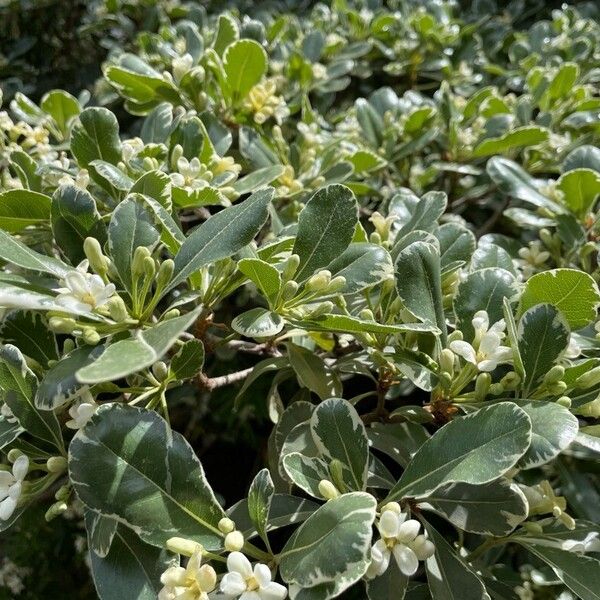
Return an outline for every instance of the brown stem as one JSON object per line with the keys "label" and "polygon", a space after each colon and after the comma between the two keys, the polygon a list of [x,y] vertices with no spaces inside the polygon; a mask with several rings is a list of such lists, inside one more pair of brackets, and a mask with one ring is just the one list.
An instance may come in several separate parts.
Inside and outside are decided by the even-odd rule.
{"label": "brown stem", "polygon": [[254,367],[250,367],[240,371],[221,376],[213,377],[211,378],[202,373],[198,377],[199,382],[202,387],[210,391],[234,383],[241,381],[247,377],[252,372]]}

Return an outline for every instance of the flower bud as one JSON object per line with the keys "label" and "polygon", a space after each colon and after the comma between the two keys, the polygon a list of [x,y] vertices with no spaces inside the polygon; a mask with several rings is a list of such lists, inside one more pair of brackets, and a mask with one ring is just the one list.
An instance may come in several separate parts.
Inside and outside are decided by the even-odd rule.
{"label": "flower bud", "polygon": [[523,524],[522,522],[522,527],[529,533],[533,535],[539,535],[543,534],[543,528],[539,523],[535,522],[524,522]]}
{"label": "flower bud", "polygon": [[239,551],[243,548],[244,544],[244,538],[242,533],[238,530],[234,530],[226,535],[224,543],[225,550],[229,552],[234,552]]}
{"label": "flower bud", "polygon": [[557,382],[561,380],[564,375],[565,371],[564,367],[559,365],[554,365],[545,375],[543,379],[545,384],[552,384]]}
{"label": "flower bud", "polygon": [[346,287],[346,278],[343,276],[335,276],[330,282],[325,292],[332,294],[340,291]]}
{"label": "flower bud", "polygon": [[175,553],[189,557],[196,553],[202,554],[204,550],[203,546],[199,543],[192,540],[179,537],[172,537],[167,540],[166,545],[169,550]]}
{"label": "flower bud", "polygon": [[583,374],[578,377],[575,382],[575,386],[584,389],[596,386],[600,383],[600,365]]}
{"label": "flower bud", "polygon": [[134,277],[143,275],[144,271],[144,262],[146,258],[151,256],[150,250],[144,246],[139,246],[135,249],[131,265],[132,274]]}
{"label": "flower bud", "polygon": [[225,517],[220,520],[218,524],[218,528],[221,532],[226,534],[230,533],[235,530],[235,522],[229,518]]}
{"label": "flower bud", "polygon": [[71,318],[57,317],[51,317],[49,320],[48,325],[51,330],[56,333],[63,334],[70,334],[77,328],[77,324],[75,320]]}
{"label": "flower bud", "polygon": [[165,313],[162,320],[165,321],[180,316],[180,310],[176,308],[173,308]]}
{"label": "flower bud", "polygon": [[313,310],[307,314],[307,318],[316,318],[324,314],[330,313],[333,308],[333,303],[329,301],[325,301],[320,304]]}
{"label": "flower bud", "polygon": [[164,381],[168,377],[169,369],[164,361],[158,361],[151,366],[153,376],[160,382]]}
{"label": "flower bud", "polygon": [[46,465],[47,468],[50,473],[58,474],[66,471],[67,467],[67,461],[64,457],[60,456],[52,456],[47,460]]}
{"label": "flower bud", "polygon": [[329,471],[334,484],[338,490],[342,491],[345,489],[344,474],[344,466],[342,462],[337,459],[332,459],[329,464]]}
{"label": "flower bud", "polygon": [[108,261],[105,255],[103,254],[101,246],[97,239],[92,237],[87,237],[84,241],[83,246],[84,252],[92,270],[102,275],[108,271]]}
{"label": "flower bud", "polygon": [[56,500],[62,501],[66,501],[69,497],[71,493],[71,489],[69,485],[62,485],[56,492],[54,496]]}
{"label": "flower bud", "polygon": [[504,388],[505,391],[515,390],[521,382],[521,378],[517,373],[513,371],[509,371],[509,372],[505,374],[503,378],[501,379],[500,383]]}
{"label": "flower bud", "polygon": [[486,373],[481,373],[477,376],[475,384],[475,396],[477,400],[484,400],[487,395],[491,385],[491,377],[490,373],[484,372]]}
{"label": "flower bud", "polygon": [[14,463],[18,458],[24,454],[22,451],[15,448],[13,448],[8,452],[7,457],[7,458],[10,463]]}
{"label": "flower bud", "polygon": [[553,395],[561,395],[566,391],[568,386],[567,385],[564,381],[559,381],[555,383],[548,386],[548,391]]}
{"label": "flower bud", "polygon": [[143,264],[143,268],[144,274],[147,278],[152,279],[156,273],[156,264],[153,258],[150,256],[144,259]]}
{"label": "flower bud", "polygon": [[556,403],[566,408],[570,408],[572,403],[571,398],[567,396],[562,396],[556,400]]}
{"label": "flower bud", "polygon": [[120,296],[116,295],[108,300],[107,305],[109,312],[110,316],[114,321],[119,322],[123,322],[129,318],[129,313],[127,309],[126,305],[123,299]]}
{"label": "flower bud", "polygon": [[489,392],[492,395],[497,396],[503,394],[505,390],[503,385],[500,383],[494,383],[490,385]]}
{"label": "flower bud", "polygon": [[368,321],[373,321],[375,320],[373,312],[370,309],[366,308],[360,311],[359,316],[361,320]]}
{"label": "flower bud", "polygon": [[390,502],[388,503],[382,507],[381,512],[382,513],[387,511],[391,511],[399,515],[402,511],[401,510],[400,504],[397,502]]}
{"label": "flower bud", "polygon": [[339,492],[332,482],[328,480],[324,479],[319,482],[318,487],[319,492],[323,497],[323,498],[327,500],[331,500],[340,496]]}
{"label": "flower bud", "polygon": [[174,261],[171,259],[167,259],[160,264],[156,280],[156,284],[159,289],[162,289],[167,286],[171,279],[174,271]]}
{"label": "flower bud", "polygon": [[300,257],[296,254],[291,254],[287,259],[284,264],[282,273],[282,277],[284,281],[288,281],[292,279],[296,272],[299,266],[300,262]]}
{"label": "flower bud", "polygon": [[459,330],[455,330],[448,335],[448,343],[452,342],[453,341],[462,341],[463,339],[463,335],[461,331]]}
{"label": "flower bud", "polygon": [[296,294],[298,290],[299,284],[294,281],[289,280],[283,285],[282,292],[282,299],[285,301],[291,300]]}
{"label": "flower bud", "polygon": [[63,343],[63,354],[68,354],[75,349],[75,343],[73,339],[71,338],[66,338]]}
{"label": "flower bud", "polygon": [[577,409],[573,411],[582,416],[593,418],[600,418],[600,398],[598,398],[577,408]]}
{"label": "flower bud", "polygon": [[322,292],[328,287],[331,280],[331,275],[330,271],[326,270],[321,270],[309,278],[306,284],[307,291],[312,292]]}
{"label": "flower bud", "polygon": [[49,509],[45,512],[45,519],[48,523],[55,518],[62,514],[68,509],[68,505],[63,501],[59,501],[51,505]]}
{"label": "flower bud", "polygon": [[450,349],[446,348],[440,352],[439,363],[440,368],[443,372],[451,374],[454,372],[455,356],[453,352]]}
{"label": "flower bud", "polygon": [[85,327],[82,333],[82,337],[86,344],[93,345],[97,345],[101,339],[99,333],[94,329],[90,327]]}

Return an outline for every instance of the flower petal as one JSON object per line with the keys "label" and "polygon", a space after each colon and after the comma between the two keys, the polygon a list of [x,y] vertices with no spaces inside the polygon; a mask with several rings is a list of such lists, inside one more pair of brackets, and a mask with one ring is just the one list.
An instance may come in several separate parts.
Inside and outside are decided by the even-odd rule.
{"label": "flower petal", "polygon": [[223,593],[236,596],[240,594],[245,591],[247,587],[244,579],[240,573],[236,572],[229,572],[223,576],[220,585],[220,589]]}
{"label": "flower petal", "polygon": [[268,586],[271,581],[271,572],[268,566],[261,563],[257,563],[254,568],[254,575],[256,579],[261,587]]}
{"label": "flower petal", "polygon": [[10,497],[9,497],[0,502],[0,519],[5,521],[9,520],[17,506],[17,501]]}
{"label": "flower petal", "polygon": [[417,537],[420,531],[421,527],[420,522],[414,519],[409,519],[400,526],[397,538],[399,541],[404,543],[411,542]]}
{"label": "flower petal", "polygon": [[227,567],[230,572],[236,572],[242,575],[245,580],[253,575],[252,565],[248,559],[243,553],[239,552],[231,552],[227,559]]}
{"label": "flower petal", "polygon": [[29,458],[25,455],[20,455],[15,461],[13,465],[12,470],[14,476],[16,480],[22,481],[27,474],[29,467]]}
{"label": "flower petal", "polygon": [[287,588],[279,583],[274,582],[270,582],[267,586],[260,588],[258,593],[261,599],[262,600],[282,600],[286,598],[287,594]]}
{"label": "flower petal", "polygon": [[460,356],[465,360],[473,364],[477,364],[476,358],[476,354],[474,349],[469,343],[462,340],[453,340],[449,345],[450,349],[456,354]]}
{"label": "flower petal", "polygon": [[399,568],[402,573],[407,576],[411,576],[415,574],[418,568],[418,560],[416,554],[409,547],[402,544],[397,544],[393,550],[394,557]]}

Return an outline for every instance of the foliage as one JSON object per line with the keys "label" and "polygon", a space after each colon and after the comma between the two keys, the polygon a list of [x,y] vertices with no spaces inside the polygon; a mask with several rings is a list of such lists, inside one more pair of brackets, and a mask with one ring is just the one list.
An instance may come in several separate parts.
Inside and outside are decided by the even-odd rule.
{"label": "foliage", "polygon": [[[244,600],[358,598],[377,600],[423,598],[600,598],[600,484],[595,463],[600,449],[600,384],[598,226],[600,183],[600,29],[593,6],[564,7],[545,17],[517,1],[505,10],[480,1],[461,11],[451,3],[334,2],[311,7],[267,3],[250,12],[242,3],[224,12],[195,3],[110,1],[87,4],[80,32],[109,50],[93,90],[17,92],[0,115],[0,443],[0,529],[12,536],[41,508],[48,522],[83,509],[91,574],[101,600],[240,597]],[[225,457],[222,477],[207,476],[214,458],[200,437],[230,438],[233,460],[245,465],[239,486]],[[247,462],[247,439],[236,435],[244,421],[258,453]]]}

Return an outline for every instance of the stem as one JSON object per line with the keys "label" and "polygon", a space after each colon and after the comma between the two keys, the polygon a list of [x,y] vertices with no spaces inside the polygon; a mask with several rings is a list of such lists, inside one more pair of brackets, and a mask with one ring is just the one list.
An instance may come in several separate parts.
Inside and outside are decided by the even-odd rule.
{"label": "stem", "polygon": [[482,544],[469,554],[467,555],[466,560],[472,562],[478,558],[494,546],[505,543],[510,540],[507,536],[498,538],[489,539],[482,543]]}
{"label": "stem", "polygon": [[198,378],[201,386],[211,391],[217,388],[223,387],[230,384],[238,382],[243,380],[253,371],[254,367],[250,367],[240,371],[225,375],[212,378],[210,378],[203,374],[200,374]]}

